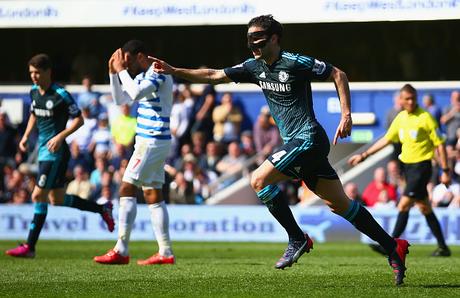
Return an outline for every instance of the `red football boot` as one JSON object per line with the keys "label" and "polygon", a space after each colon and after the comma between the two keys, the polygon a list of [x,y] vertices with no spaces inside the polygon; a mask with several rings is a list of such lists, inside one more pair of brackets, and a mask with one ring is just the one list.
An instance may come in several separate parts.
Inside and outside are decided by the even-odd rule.
{"label": "red football boot", "polygon": [[390,266],[392,267],[395,277],[395,283],[397,287],[403,284],[406,269],[405,264],[406,255],[410,253],[408,248],[410,245],[407,240],[395,238],[397,245],[395,250],[388,258]]}
{"label": "red football boot", "polygon": [[138,260],[137,263],[139,265],[154,265],[171,264],[175,264],[175,259],[174,255],[167,256],[163,256],[158,253],[156,253],[147,259],[143,260]]}
{"label": "red football boot", "polygon": [[28,244],[20,244],[17,247],[6,251],[5,253],[10,256],[15,257],[30,258],[34,258],[35,256],[35,252],[30,250],[30,248]]}
{"label": "red football boot", "polygon": [[128,264],[129,262],[130,257],[128,256],[123,256],[114,250],[112,249],[105,254],[101,256],[96,256],[92,259],[96,262],[102,264]]}

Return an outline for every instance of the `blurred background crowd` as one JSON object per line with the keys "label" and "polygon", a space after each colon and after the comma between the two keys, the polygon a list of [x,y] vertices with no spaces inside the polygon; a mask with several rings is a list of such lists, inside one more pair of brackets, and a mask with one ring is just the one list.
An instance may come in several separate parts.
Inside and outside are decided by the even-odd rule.
{"label": "blurred background crowd", "polygon": [[[250,129],[242,129],[245,113],[243,107],[236,103],[232,93],[227,92],[218,97],[212,85],[205,85],[198,88],[185,84],[175,84],[170,126],[173,146],[165,167],[167,177],[164,187],[165,199],[172,204],[202,204],[216,192],[230,185],[259,165],[282,141],[267,106],[262,107],[256,120]],[[103,94],[93,91],[91,77],[84,77],[82,83],[85,91],[78,94],[75,99],[81,109],[85,122],[83,126],[67,139],[71,153],[71,157],[66,177],[69,182],[67,192],[99,203],[118,198],[117,191],[134,146],[137,104],[119,106],[115,105],[110,94]],[[12,126],[4,110],[0,109],[0,203],[30,204],[30,195],[35,184],[37,170],[35,144],[31,141],[29,154],[21,154],[18,150],[18,143],[27,123],[27,118],[20,125]],[[425,94],[419,104],[430,112],[437,121],[446,137],[447,150],[454,179],[450,185],[439,184],[439,172],[435,159],[433,163],[435,170],[428,190],[433,206],[455,208],[460,207],[460,116],[460,92],[453,91],[449,106],[438,106],[433,95]],[[397,159],[398,146],[396,144],[394,156],[385,168],[375,169],[373,181],[362,190],[354,182],[344,185],[348,196],[362,202],[365,206],[394,209],[404,187],[404,180],[401,175],[401,166]],[[291,204],[308,204],[315,196],[299,181],[282,184]],[[391,121],[402,108],[398,98],[395,94],[393,109],[387,112],[387,123]],[[143,202],[142,193],[139,191],[139,201]]]}

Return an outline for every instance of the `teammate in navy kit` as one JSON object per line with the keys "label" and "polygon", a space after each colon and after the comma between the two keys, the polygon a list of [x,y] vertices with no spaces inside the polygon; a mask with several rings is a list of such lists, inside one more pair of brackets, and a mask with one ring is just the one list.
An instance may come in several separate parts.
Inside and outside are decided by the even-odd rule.
{"label": "teammate in navy kit", "polygon": [[282,50],[280,44],[283,28],[271,15],[262,15],[251,20],[248,25],[247,38],[248,46],[254,57],[238,65],[220,70],[210,69],[186,69],[174,67],[159,59],[151,57],[156,72],[174,75],[193,82],[214,84],[232,82],[254,83],[261,87],[284,142],[252,175],[251,184],[260,199],[268,208],[271,213],[286,230],[289,237],[288,246],[283,255],[276,264],[275,268],[282,269],[292,265],[303,253],[309,252],[314,243],[300,228],[296,222],[285,198],[277,185],[281,181],[294,178],[301,179],[330,207],[332,211],[348,220],[360,231],[379,243],[388,251],[390,264],[395,274],[395,282],[398,286],[403,283],[405,269],[405,259],[409,245],[406,240],[392,238],[381,228],[368,211],[357,202],[349,199],[345,194],[340,180],[328,160],[329,140],[324,130],[315,117],[312,99],[311,80],[329,80],[334,82],[341,102],[342,117],[333,140],[334,145],[339,138],[345,138],[351,134],[352,125],[349,87],[346,74],[330,64],[311,57]]}
{"label": "teammate in navy kit", "polygon": [[[32,200],[34,204],[34,216],[31,223],[27,243],[6,251],[6,254],[15,257],[35,257],[35,246],[46,218],[48,206],[48,199],[52,205],[66,206],[82,210],[100,213],[111,232],[114,228],[114,221],[112,217],[112,204],[99,205],[94,202],[86,200],[74,195],[65,195],[65,174],[70,154],[65,138],[77,130],[83,123],[83,118],[72,96],[62,87],[54,83],[51,78],[51,59],[45,54],[37,54],[29,60],[29,72],[33,85],[30,92],[31,102],[31,111],[26,130],[19,144],[19,148],[23,153],[27,151],[28,136],[36,126],[38,130],[38,153],[39,171],[36,185],[32,194]],[[73,118],[68,128],[65,127],[69,118]]]}

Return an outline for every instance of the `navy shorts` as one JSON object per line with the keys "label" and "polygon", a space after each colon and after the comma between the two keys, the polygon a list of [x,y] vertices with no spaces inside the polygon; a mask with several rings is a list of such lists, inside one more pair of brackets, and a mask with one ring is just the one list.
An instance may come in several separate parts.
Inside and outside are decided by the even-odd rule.
{"label": "navy shorts", "polygon": [[66,181],[66,177],[65,179],[69,158],[69,154],[64,154],[60,159],[53,161],[39,161],[39,170],[37,180],[37,187],[44,189],[53,189],[64,188]]}
{"label": "navy shorts", "polygon": [[274,166],[274,167],[285,175],[290,177],[303,180],[310,190],[315,190],[318,178],[322,178],[334,180],[339,178],[327,159],[330,148],[329,140],[325,137],[321,137],[320,140],[308,140],[294,139],[280,147],[271,155],[267,158]]}
{"label": "navy shorts", "polygon": [[404,195],[413,199],[424,200],[428,198],[427,185],[429,183],[432,173],[432,167],[431,160],[427,160],[418,163],[408,164],[403,163],[403,171],[406,182],[406,186],[403,195]]}

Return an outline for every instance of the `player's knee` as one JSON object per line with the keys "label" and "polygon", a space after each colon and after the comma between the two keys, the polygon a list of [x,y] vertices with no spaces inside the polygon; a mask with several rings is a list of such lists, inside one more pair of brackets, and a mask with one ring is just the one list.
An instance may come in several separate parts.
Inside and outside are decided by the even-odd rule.
{"label": "player's knee", "polygon": [[398,211],[401,212],[409,212],[411,208],[411,204],[403,203],[399,203],[397,207],[398,207]]}
{"label": "player's knee", "polygon": [[32,201],[35,203],[45,203],[47,202],[47,198],[46,197],[41,189],[35,189],[32,194],[31,197]]}
{"label": "player's knee", "polygon": [[136,186],[132,184],[124,182],[123,181],[120,187],[120,191],[119,189],[120,196],[135,196],[136,192]]}
{"label": "player's knee", "polygon": [[254,173],[251,178],[251,187],[255,190],[253,191],[257,192],[261,191],[264,187],[264,179],[260,176],[259,176],[255,173]]}
{"label": "player's knee", "polygon": [[432,209],[430,205],[428,204],[419,204],[419,206],[418,206],[421,213],[424,215],[430,214],[432,211]]}

